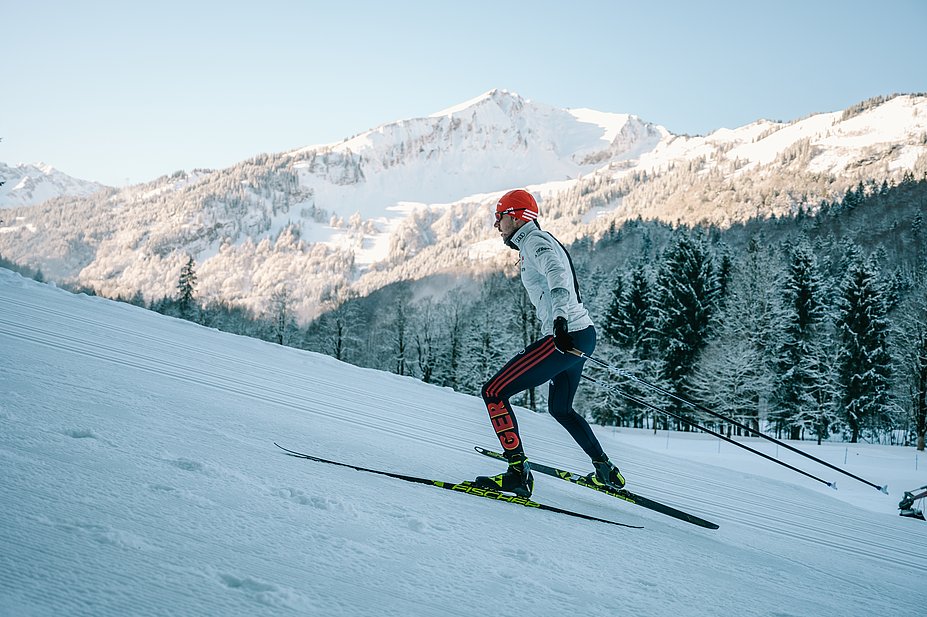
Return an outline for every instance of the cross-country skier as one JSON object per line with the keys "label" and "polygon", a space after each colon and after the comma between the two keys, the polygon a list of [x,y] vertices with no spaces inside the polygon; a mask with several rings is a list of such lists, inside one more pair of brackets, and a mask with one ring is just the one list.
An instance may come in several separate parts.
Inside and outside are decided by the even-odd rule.
{"label": "cross-country skier", "polygon": [[520,253],[521,280],[536,311],[544,337],[528,346],[503,366],[482,388],[482,397],[508,463],[507,472],[494,476],[479,476],[474,482],[477,486],[529,497],[533,490],[533,479],[509,398],[517,393],[549,381],[549,412],[567,431],[592,460],[594,471],[586,477],[593,483],[619,489],[624,486],[625,480],[616,466],[612,464],[585,419],[573,409],[572,405],[586,359],[568,352],[575,348],[591,356],[596,344],[596,331],[587,310],[583,306],[575,271],[568,252],[553,235],[541,229],[537,221],[539,210],[535,198],[526,190],[516,189],[505,194],[496,205],[494,226],[500,233],[505,244]]}

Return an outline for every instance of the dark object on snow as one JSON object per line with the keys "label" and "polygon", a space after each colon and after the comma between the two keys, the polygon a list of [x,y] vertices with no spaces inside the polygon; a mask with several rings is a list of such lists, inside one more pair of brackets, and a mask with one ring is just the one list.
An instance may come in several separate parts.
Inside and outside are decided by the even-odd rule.
{"label": "dark object on snow", "polygon": [[927,497],[927,484],[914,491],[920,491],[919,493],[905,492],[902,500],[899,502],[900,516],[926,520],[922,511],[914,507],[915,501],[922,498]]}

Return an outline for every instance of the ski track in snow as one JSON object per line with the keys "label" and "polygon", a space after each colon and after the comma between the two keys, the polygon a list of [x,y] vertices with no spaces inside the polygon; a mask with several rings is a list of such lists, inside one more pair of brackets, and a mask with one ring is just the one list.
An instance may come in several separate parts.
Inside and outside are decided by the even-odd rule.
{"label": "ski track in snow", "polygon": [[[0,269],[0,460],[5,471],[0,481],[0,615],[316,614],[335,615],[467,615],[502,610],[511,603],[527,614],[825,615],[910,614],[901,605],[882,607],[885,598],[914,598],[927,563],[927,525],[897,516],[898,484],[880,511],[858,507],[803,479],[768,471],[769,462],[719,456],[717,466],[668,454],[647,434],[596,427],[604,445],[629,478],[629,489],[721,524],[719,531],[707,531],[551,478],[536,477],[535,499],[603,518],[645,526],[645,530],[622,530],[458,495],[279,455],[271,442],[345,462],[438,479],[461,480],[498,469],[498,464],[473,452],[472,445],[496,446],[479,399],[401,377],[343,365],[329,358],[220,333],[131,307],[39,286]],[[518,414],[529,457],[584,473],[589,462],[552,418],[522,410]],[[815,463],[787,460],[818,474]],[[602,589],[611,574],[618,585]],[[855,481],[840,476],[842,489]]]}

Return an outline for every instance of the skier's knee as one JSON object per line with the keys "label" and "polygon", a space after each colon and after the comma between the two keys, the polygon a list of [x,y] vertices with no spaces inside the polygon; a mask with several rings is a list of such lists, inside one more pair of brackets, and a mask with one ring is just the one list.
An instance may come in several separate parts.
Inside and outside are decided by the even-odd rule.
{"label": "skier's knee", "polygon": [[551,417],[555,419],[561,423],[565,418],[569,416],[572,411],[571,409],[567,408],[566,409],[560,406],[553,405],[549,405],[548,411]]}

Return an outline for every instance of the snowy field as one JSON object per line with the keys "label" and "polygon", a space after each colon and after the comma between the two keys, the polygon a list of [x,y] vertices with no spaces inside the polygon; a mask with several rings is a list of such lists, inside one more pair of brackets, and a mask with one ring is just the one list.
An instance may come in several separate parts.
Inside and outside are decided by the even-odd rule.
{"label": "snowy field", "polygon": [[[453,482],[501,470],[500,464],[472,452],[473,445],[497,446],[480,400],[413,380],[342,364],[330,358],[222,333],[98,298],[73,295],[0,271],[0,616],[248,615],[403,616],[479,615],[528,616],[886,616],[922,614],[927,582],[927,523],[897,516],[902,491],[927,484],[927,460],[910,448],[837,444],[800,446],[848,471],[890,488],[890,496],[761,440],[749,444],[839,485],[838,491],[710,437],[596,427],[605,447],[627,476],[630,489],[721,524],[718,531],[702,529],[552,478],[537,476],[534,499],[645,529],[626,529],[472,497],[285,456],[272,442],[328,458]],[[519,419],[529,458],[585,472],[589,464],[561,427],[546,415],[520,411]]]}

